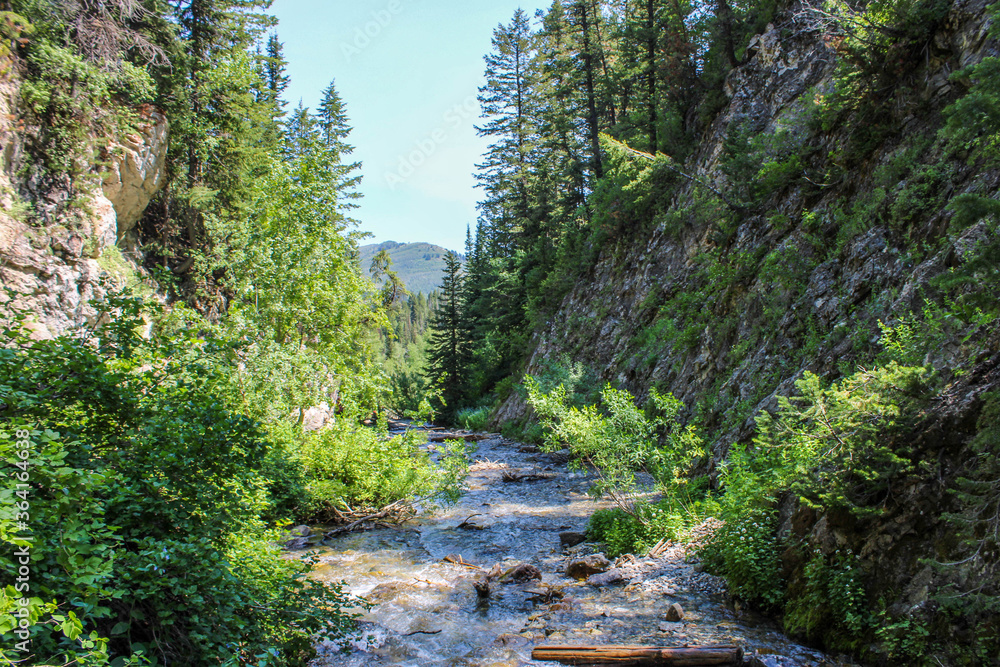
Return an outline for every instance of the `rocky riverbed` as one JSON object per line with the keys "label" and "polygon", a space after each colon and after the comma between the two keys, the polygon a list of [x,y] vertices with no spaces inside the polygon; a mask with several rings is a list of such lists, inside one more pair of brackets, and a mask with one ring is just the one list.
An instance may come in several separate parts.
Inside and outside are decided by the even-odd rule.
{"label": "rocky riverbed", "polygon": [[361,633],[347,653],[332,645],[322,645],[314,667],[396,665],[417,667],[555,665],[531,660],[531,649],[538,644],[621,644],[677,646],[733,643],[743,648],[749,664],[775,666],[852,664],[793,643],[767,621],[730,605],[723,581],[707,573],[679,546],[667,546],[654,556],[622,557],[615,562],[597,563],[589,579],[568,577],[566,568],[572,562],[600,552],[600,544],[580,543],[570,533],[582,533],[593,510],[606,505],[586,495],[593,477],[566,469],[565,457],[540,453],[533,448],[497,437],[479,442],[470,471],[467,492],[457,505],[434,512],[424,512],[402,528],[373,530],[332,539],[320,548],[315,577],[346,582],[351,593],[368,598],[375,606],[365,615]]}

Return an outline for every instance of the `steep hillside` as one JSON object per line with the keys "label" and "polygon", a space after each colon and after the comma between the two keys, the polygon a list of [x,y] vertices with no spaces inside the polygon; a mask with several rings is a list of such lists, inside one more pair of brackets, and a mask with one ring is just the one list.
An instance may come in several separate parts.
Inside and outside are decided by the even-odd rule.
{"label": "steep hillside", "polygon": [[403,281],[407,289],[412,293],[422,293],[427,294],[439,288],[443,276],[445,248],[427,242],[403,243],[388,241],[378,244],[369,244],[360,247],[361,266],[367,271],[373,256],[383,250],[388,251],[393,263],[392,268]]}
{"label": "steep hillside", "polygon": [[[653,388],[673,393],[711,443],[710,471],[714,480],[734,443],[749,443],[759,431],[758,416],[779,410],[778,397],[800,395],[796,382],[812,372],[825,384],[889,362],[933,368],[932,398],[918,402],[907,425],[877,435],[915,468],[895,475],[881,468],[890,489],[880,494],[875,515],[796,503],[797,493],[787,495],[776,520],[788,601],[816,592],[812,553],[821,553],[829,567],[843,552],[859,555],[870,606],[883,605],[884,623],[928,651],[945,635],[983,650],[982,637],[997,633],[996,619],[958,599],[995,593],[996,556],[983,533],[996,530],[996,523],[977,524],[971,544],[959,537],[961,521],[947,517],[971,509],[959,499],[967,480],[991,480],[991,422],[979,418],[998,384],[996,273],[991,267],[999,170],[993,154],[980,148],[997,137],[990,125],[971,128],[958,101],[985,94],[982,79],[965,69],[998,54],[984,1],[920,4],[922,14],[894,27],[888,46],[863,41],[839,19],[795,2],[749,43],[747,61],[727,74],[724,105],[685,164],[637,151],[605,136],[607,161],[592,249],[595,260],[582,266],[557,310],[535,331],[524,375],[545,377],[574,365],[645,400]],[[523,423],[532,415],[522,392],[512,391],[493,414],[497,423]],[[825,612],[815,611],[809,622],[786,622],[786,626],[821,642]],[[960,658],[995,665],[998,655]],[[995,508],[995,490],[975,501]]]}

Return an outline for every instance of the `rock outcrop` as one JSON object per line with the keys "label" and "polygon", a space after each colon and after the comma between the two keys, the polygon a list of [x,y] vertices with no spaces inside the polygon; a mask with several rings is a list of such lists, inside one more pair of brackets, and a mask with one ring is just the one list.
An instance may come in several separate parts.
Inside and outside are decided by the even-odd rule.
{"label": "rock outcrop", "polygon": [[[692,212],[704,189],[693,180],[681,188],[671,205],[683,224],[673,227],[661,224],[648,233],[623,233],[606,241],[593,267],[565,297],[558,311],[535,335],[526,375],[544,374],[546,367],[571,360],[644,400],[651,386],[671,392],[691,409],[710,398],[711,407],[702,413],[706,429],[713,433],[716,457],[723,457],[730,443],[750,437],[755,427],[753,414],[776,407],[776,396],[794,393],[794,382],[805,370],[836,378],[857,349],[879,339],[878,322],[892,322],[922,305],[931,278],[962,262],[964,248],[974,247],[982,229],[972,226],[943,250],[924,256],[911,252],[899,231],[878,224],[849,240],[838,257],[825,259],[827,239],[836,235],[843,203],[876,189],[876,172],[897,156],[902,137],[893,136],[836,186],[822,187],[801,178],[767,203],[732,214],[734,231],[722,242],[719,219],[726,211]],[[772,26],[751,41],[749,62],[731,71],[725,86],[730,102],[716,118],[686,166],[689,172],[724,191],[728,179],[720,168],[728,132],[744,124],[755,134],[786,130],[797,142],[809,133],[806,106],[831,91],[838,56],[818,30],[801,21],[798,4],[783,15],[784,31]],[[913,93],[940,109],[955,99],[949,86],[938,85],[951,71],[997,53],[997,45],[987,38],[984,0],[957,0],[935,41],[935,53],[912,78],[923,87]],[[699,307],[712,314],[709,323],[682,346],[671,340],[657,341],[650,319],[674,316],[657,311],[669,296],[694,289],[705,254],[714,251],[757,258],[737,284]],[[997,190],[1000,173],[981,174],[971,167],[953,175],[948,189],[958,193],[975,186]],[[828,155],[847,143],[854,128],[849,125],[810,136],[815,154]],[[523,395],[512,391],[493,415],[494,425],[522,420],[531,415]],[[949,214],[943,207],[927,215],[927,230],[946,230]],[[808,355],[800,354],[809,323],[819,339]],[[908,131],[934,133],[929,121],[912,117]],[[934,353],[946,363],[958,349],[945,347]],[[793,280],[803,287],[794,291],[786,286]],[[941,113],[926,115],[938,121]]]}
{"label": "rock outcrop", "polygon": [[28,324],[37,338],[50,338],[79,325],[91,323],[98,315],[88,302],[100,297],[110,288],[120,287],[141,274],[142,255],[135,227],[150,199],[166,183],[167,125],[165,115],[150,107],[141,108],[139,132],[122,138],[106,149],[106,175],[95,180],[84,207],[62,218],[45,223],[28,219],[28,205],[18,197],[15,175],[22,137],[11,127],[12,107],[17,91],[9,84],[0,94],[0,138],[4,159],[0,180],[0,281],[17,294],[16,307],[31,314]]}

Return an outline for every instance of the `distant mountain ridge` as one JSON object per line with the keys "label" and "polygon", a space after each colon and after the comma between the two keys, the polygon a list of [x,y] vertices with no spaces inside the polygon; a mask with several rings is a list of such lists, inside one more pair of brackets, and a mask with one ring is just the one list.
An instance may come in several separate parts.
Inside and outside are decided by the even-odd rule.
{"label": "distant mountain ridge", "polygon": [[[374,255],[383,250],[388,251],[393,263],[392,268],[402,280],[408,290],[412,293],[422,292],[427,294],[439,287],[443,277],[444,263],[444,255],[448,252],[446,248],[426,242],[402,243],[391,241],[386,241],[381,243],[364,245],[359,248],[362,268],[367,273]],[[459,254],[460,259],[464,262],[464,256]]]}

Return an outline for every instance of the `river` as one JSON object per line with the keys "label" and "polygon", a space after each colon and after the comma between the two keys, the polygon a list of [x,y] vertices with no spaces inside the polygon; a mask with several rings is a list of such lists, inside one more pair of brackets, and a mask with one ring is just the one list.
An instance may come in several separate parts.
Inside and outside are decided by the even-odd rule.
{"label": "river", "polygon": [[[619,559],[623,581],[598,587],[564,575],[569,558],[595,552],[600,545],[582,544],[564,550],[559,535],[565,531],[584,531],[592,511],[607,504],[586,495],[593,477],[568,470],[561,457],[537,452],[535,448],[497,437],[480,441],[472,458],[467,491],[456,505],[432,512],[424,511],[400,528],[379,529],[332,538],[318,549],[319,561],[311,576],[346,583],[349,591],[376,604],[364,617],[361,635],[346,653],[331,645],[321,645],[314,667],[398,665],[406,667],[480,666],[484,667],[551,666],[558,663],[531,661],[531,649],[538,644],[621,644],[669,646],[735,644],[743,648],[749,664],[777,667],[801,665],[851,665],[790,641],[767,620],[746,612],[738,613],[727,602],[724,583],[685,558],[682,547],[671,547],[658,556]],[[523,562],[539,568],[543,579],[519,583],[500,583],[488,598],[479,597],[472,584],[498,562],[504,571]],[[683,607],[683,620],[665,621],[665,611],[675,602]]]}

